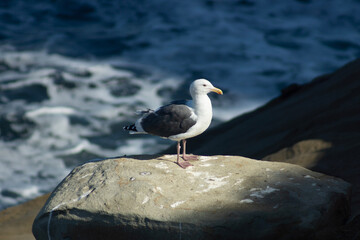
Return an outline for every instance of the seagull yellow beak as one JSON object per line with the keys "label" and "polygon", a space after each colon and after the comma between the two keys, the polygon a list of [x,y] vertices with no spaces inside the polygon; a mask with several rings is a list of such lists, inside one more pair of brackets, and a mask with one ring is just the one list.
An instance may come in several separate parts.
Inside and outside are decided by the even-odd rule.
{"label": "seagull yellow beak", "polygon": [[211,89],[212,92],[216,92],[218,94],[223,95],[223,93],[221,89],[217,88],[216,89],[215,87]]}

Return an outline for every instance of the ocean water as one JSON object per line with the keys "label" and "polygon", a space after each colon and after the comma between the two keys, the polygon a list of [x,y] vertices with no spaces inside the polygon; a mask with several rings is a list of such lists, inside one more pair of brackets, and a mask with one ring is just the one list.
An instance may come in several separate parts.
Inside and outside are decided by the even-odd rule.
{"label": "ocean water", "polygon": [[153,108],[175,99],[189,98],[188,86],[195,78],[206,78],[225,92],[223,96],[211,95],[214,108],[214,124],[228,120],[244,112],[254,109],[280,93],[281,89],[293,83],[304,83],[319,75],[325,74],[360,56],[360,1],[329,0],[325,1],[306,0],[290,1],[212,0],[183,1],[153,0],[115,1],[93,0],[29,1],[0,1],[0,209],[20,203],[52,190],[73,167],[92,159],[117,156],[128,154],[155,153],[169,146],[173,142],[151,136],[129,135],[122,130],[122,126],[137,119],[136,110]]}

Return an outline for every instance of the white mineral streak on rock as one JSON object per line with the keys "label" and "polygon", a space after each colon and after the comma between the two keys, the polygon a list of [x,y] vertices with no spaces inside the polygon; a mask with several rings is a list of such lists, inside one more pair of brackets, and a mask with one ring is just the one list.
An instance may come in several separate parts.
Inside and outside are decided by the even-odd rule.
{"label": "white mineral streak on rock", "polygon": [[156,187],[151,190],[155,193],[161,193],[162,195],[163,191],[162,193],[162,188],[160,187]]}
{"label": "white mineral streak on rock", "polygon": [[212,177],[205,180],[206,183],[208,183],[208,188],[201,191],[200,190],[201,194],[203,192],[207,192],[213,189],[218,188],[226,184],[228,182],[226,181],[222,181],[225,179],[231,177],[229,176],[225,176],[220,178],[214,177]]}
{"label": "white mineral streak on rock", "polygon": [[250,194],[251,197],[264,198],[265,195],[272,193],[276,191],[280,191],[281,190],[277,189],[267,186],[266,189],[263,190],[262,188],[254,188],[249,191],[253,192],[254,193]]}
{"label": "white mineral streak on rock", "polygon": [[313,180],[314,177],[309,175],[305,175],[304,178],[312,178]]}
{"label": "white mineral streak on rock", "polygon": [[219,158],[216,157],[202,156],[200,156],[199,159],[201,162],[209,161],[210,160],[215,160]]}
{"label": "white mineral streak on rock", "polygon": [[48,224],[47,225],[47,229],[48,239],[51,240],[50,228],[51,220],[53,212],[54,211],[61,207],[61,206],[66,205],[70,203],[73,203],[79,201],[85,197],[87,197],[91,192],[95,190],[96,189],[89,189],[89,190],[81,195],[77,198],[73,199],[68,202],[64,202],[59,204],[53,208],[51,210],[49,214]]}
{"label": "white mineral streak on rock", "polygon": [[148,196],[146,196],[143,201],[142,204],[143,204],[147,203],[150,199]]}
{"label": "white mineral streak on rock", "polygon": [[91,175],[92,175],[92,173],[88,173],[90,174],[87,174],[79,178],[79,180],[87,177]]}
{"label": "white mineral streak on rock", "polygon": [[77,200],[78,201],[85,197],[86,197],[95,189],[89,189],[89,190],[80,196]]}
{"label": "white mineral streak on rock", "polygon": [[244,199],[239,202],[241,203],[253,203],[253,200],[249,199]]}
{"label": "white mineral streak on rock", "polygon": [[206,164],[201,164],[198,166],[205,167],[209,167],[213,165],[208,163]]}
{"label": "white mineral streak on rock", "polygon": [[155,164],[155,167],[161,169],[168,169],[168,167],[166,163],[162,162]]}
{"label": "white mineral streak on rock", "polygon": [[[204,181],[205,185],[206,188],[201,190],[196,191],[196,193],[202,193],[210,191],[210,190],[218,188],[229,182],[223,180],[230,177],[231,176],[218,177],[210,175],[209,172],[196,172],[191,169],[187,169],[187,172],[193,175],[195,179],[196,178],[200,178]],[[202,187],[202,183],[197,186]]]}
{"label": "white mineral streak on rock", "polygon": [[206,173],[207,174],[209,173],[205,172],[193,172],[190,168],[189,170],[187,169],[189,173],[190,173],[195,177],[197,178]]}
{"label": "white mineral streak on rock", "polygon": [[241,185],[241,183],[245,180],[243,179],[238,179],[235,183],[234,185]]}
{"label": "white mineral streak on rock", "polygon": [[184,203],[186,201],[179,201],[177,202],[176,202],[170,205],[173,209],[174,208]]}

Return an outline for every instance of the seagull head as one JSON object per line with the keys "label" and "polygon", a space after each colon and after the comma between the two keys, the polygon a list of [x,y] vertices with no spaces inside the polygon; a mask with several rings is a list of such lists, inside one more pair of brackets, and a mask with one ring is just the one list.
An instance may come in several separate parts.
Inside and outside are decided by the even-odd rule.
{"label": "seagull head", "polygon": [[204,79],[197,79],[191,84],[190,88],[190,92],[191,96],[193,96],[201,94],[207,94],[210,92],[215,92],[222,95],[223,94],[222,90],[213,86],[208,80]]}

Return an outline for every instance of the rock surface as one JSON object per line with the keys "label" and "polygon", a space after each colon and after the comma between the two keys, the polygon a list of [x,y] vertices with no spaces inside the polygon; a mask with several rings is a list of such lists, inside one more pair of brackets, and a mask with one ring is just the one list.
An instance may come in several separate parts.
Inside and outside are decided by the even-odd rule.
{"label": "rock surface", "polygon": [[[329,175],[341,178],[353,185],[353,190],[351,207],[353,216],[360,215],[360,109],[360,58],[346,65],[333,73],[319,77],[307,84],[300,86],[292,86],[283,91],[283,95],[271,101],[255,111],[240,116],[207,131],[198,137],[188,140],[187,151],[195,154],[218,155],[238,155],[251,158],[292,163]],[[173,153],[177,150],[173,147],[163,153]]]}
{"label": "rock surface", "polygon": [[349,213],[348,204],[350,185],[342,180],[311,171],[296,165],[274,162],[260,161],[234,156],[222,156],[202,157],[191,167],[185,170],[174,164],[175,155],[165,155],[152,159],[152,156],[136,156],[111,159],[87,163],[76,168],[58,185],[34,221],[33,230],[36,239],[201,239],[296,239],[317,238],[319,232],[327,232],[344,223]]}

